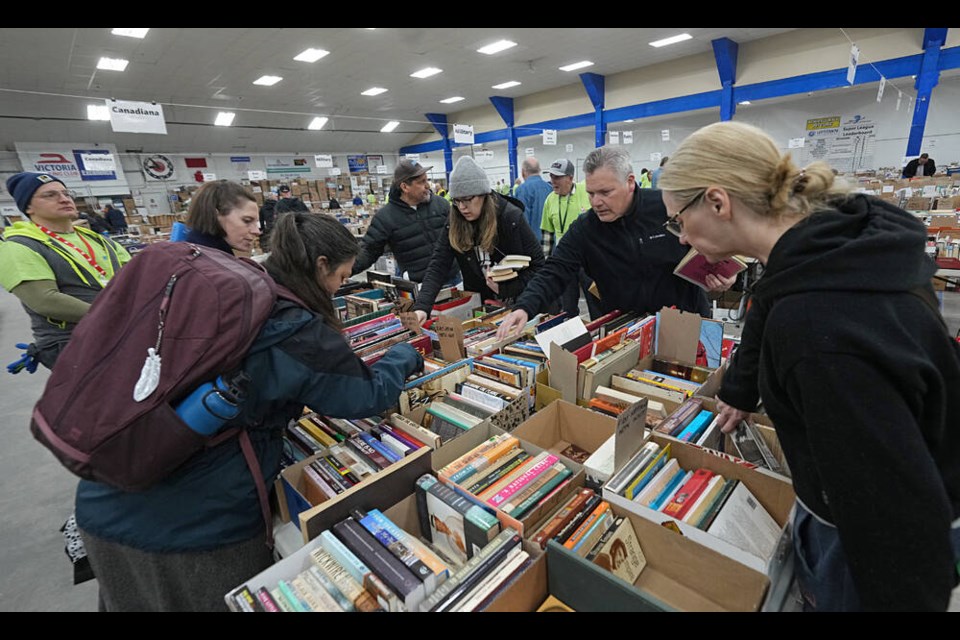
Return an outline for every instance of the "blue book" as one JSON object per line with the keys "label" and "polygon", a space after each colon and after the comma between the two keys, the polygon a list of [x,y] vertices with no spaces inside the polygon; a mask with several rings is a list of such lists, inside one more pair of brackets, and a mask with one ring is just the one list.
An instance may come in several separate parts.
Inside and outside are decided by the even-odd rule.
{"label": "blue book", "polygon": [[357,434],[361,439],[385,457],[392,462],[400,461],[401,457],[384,445],[376,438],[370,434],[365,432]]}
{"label": "blue book", "polygon": [[524,366],[530,368],[534,374],[538,373],[542,367],[542,364],[538,364],[533,362],[499,354],[495,354],[491,356],[491,358],[520,366]]}
{"label": "blue book", "polygon": [[661,493],[650,503],[649,508],[655,510],[659,510],[673,495],[682,484],[684,482],[693,475],[693,471],[687,471],[680,469],[668,483]]}
{"label": "blue book", "polygon": [[697,438],[709,424],[713,417],[713,413],[708,410],[702,410],[676,437],[683,441],[688,442]]}

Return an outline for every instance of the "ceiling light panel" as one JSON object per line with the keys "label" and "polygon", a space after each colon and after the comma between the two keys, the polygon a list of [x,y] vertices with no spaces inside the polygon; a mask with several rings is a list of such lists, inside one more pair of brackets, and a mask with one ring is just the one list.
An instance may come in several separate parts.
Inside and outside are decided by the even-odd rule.
{"label": "ceiling light panel", "polygon": [[687,40],[691,39],[693,37],[687,33],[683,33],[678,35],[659,40],[649,43],[652,47],[660,47],[665,46]]}
{"label": "ceiling light panel", "polygon": [[279,76],[265,75],[259,78],[252,83],[256,85],[267,86],[272,86],[280,82],[283,78]]}
{"label": "ceiling light panel", "polygon": [[428,67],[410,74],[411,78],[412,77],[423,79],[441,73],[442,71],[441,69],[432,67]]}
{"label": "ceiling light panel", "polygon": [[370,96],[374,96],[379,95],[388,91],[386,88],[374,87],[362,92],[361,95]]}
{"label": "ceiling light panel", "polygon": [[439,101],[440,103],[449,104],[455,103],[463,100],[466,98],[459,96],[454,96],[456,97],[452,97],[445,99]]}
{"label": "ceiling light panel", "polygon": [[505,89],[520,85],[521,83],[517,81],[509,81],[496,85],[492,86],[493,89]]}
{"label": "ceiling light panel", "polygon": [[513,47],[518,45],[517,43],[507,40],[501,40],[476,50],[480,53],[492,55]]}
{"label": "ceiling light panel", "polygon": [[591,66],[594,64],[593,62],[584,60],[582,61],[559,67],[560,70],[568,72],[587,67]]}
{"label": "ceiling light panel", "polygon": [[104,70],[124,71],[130,61],[123,59],[118,59],[106,57],[101,57],[97,64],[97,68]]}
{"label": "ceiling light panel", "polygon": [[391,121],[382,127],[380,131],[387,133],[394,131],[399,125],[399,121]]}
{"label": "ceiling light panel", "polygon": [[115,35],[134,38],[143,39],[149,31],[149,28],[113,28],[111,33]]}
{"label": "ceiling light panel", "polygon": [[215,124],[217,126],[231,126],[232,123],[235,117],[235,113],[231,112],[219,112],[216,117]]}
{"label": "ceiling light panel", "polygon": [[329,54],[330,52],[323,49],[315,48],[308,48],[293,58],[295,60],[313,63]]}

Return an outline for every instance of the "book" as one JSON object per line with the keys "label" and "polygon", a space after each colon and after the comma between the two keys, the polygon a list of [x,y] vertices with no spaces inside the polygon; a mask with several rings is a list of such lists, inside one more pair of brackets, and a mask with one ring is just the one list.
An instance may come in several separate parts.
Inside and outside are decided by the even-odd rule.
{"label": "book", "polygon": [[345,440],[346,444],[359,454],[363,456],[381,470],[386,468],[393,462],[372,447],[357,434]]}
{"label": "book", "polygon": [[633,500],[636,496],[666,463],[670,458],[670,445],[668,442],[646,465],[627,486],[624,492],[624,496]]}
{"label": "book", "polygon": [[644,488],[633,497],[633,501],[645,506],[650,506],[650,504],[665,488],[670,481],[676,474],[679,470],[679,464],[675,458],[670,458],[647,484]]}
{"label": "book", "polygon": [[594,546],[613,523],[615,519],[614,514],[608,509],[597,518],[588,528],[582,537],[573,546],[571,550],[583,557],[587,556]]}
{"label": "book", "polygon": [[712,263],[692,247],[680,261],[674,269],[674,274],[681,278],[698,286],[707,291],[708,287],[706,283],[706,277],[711,274],[716,276],[729,277],[746,270],[748,265],[741,259],[735,256]]}
{"label": "book", "polygon": [[331,498],[335,497],[338,493],[315,469],[308,464],[303,467],[303,484],[305,489],[304,496],[311,505],[315,506]]}
{"label": "book", "polygon": [[588,532],[594,523],[610,510],[610,504],[602,499],[573,532],[563,543],[564,547],[572,550]]}
{"label": "book", "polygon": [[496,517],[479,504],[456,492],[452,488],[442,484],[436,477],[430,474],[425,474],[416,481],[417,508],[421,526],[421,534],[442,554],[455,565],[459,566],[464,563],[499,533],[500,524]]}
{"label": "book", "polygon": [[328,552],[333,558],[373,596],[384,610],[392,612],[400,611],[402,606],[399,598],[379,577],[330,530],[323,530],[320,535],[322,548]]}
{"label": "book", "polygon": [[745,551],[765,560],[771,557],[775,549],[782,529],[742,482],[738,482],[706,531]]}
{"label": "book", "polygon": [[675,360],[658,357],[654,359],[651,365],[651,370],[658,373],[663,373],[672,376],[682,378],[703,384],[714,371],[708,368],[694,365],[688,365]]}
{"label": "book", "polygon": [[464,488],[470,493],[478,495],[493,484],[505,477],[527,461],[531,457],[530,453],[522,449],[515,449],[479,473],[467,479]]}
{"label": "book", "polygon": [[282,610],[274,597],[266,587],[260,587],[255,593],[256,598],[258,599],[264,612],[281,612]]}
{"label": "book", "polygon": [[336,458],[361,480],[378,472],[381,469],[364,456],[360,455],[348,446],[341,443],[329,448],[330,454]]}
{"label": "book", "polygon": [[758,466],[766,468],[777,473],[782,473],[782,467],[770,450],[762,436],[753,424],[742,420],[731,435],[737,454],[742,458]]}
{"label": "book", "polygon": [[529,266],[531,260],[530,256],[515,254],[510,254],[503,257],[494,267],[498,266],[501,268],[510,268],[519,270]]}
{"label": "book", "polygon": [[702,530],[706,530],[710,525],[724,503],[739,481],[735,479],[731,478],[725,480],[719,492],[711,499],[709,503],[700,515],[699,519],[691,520],[691,524]]}
{"label": "book", "polygon": [[677,470],[674,476],[667,484],[659,495],[651,501],[649,507],[654,510],[662,512],[663,509],[672,499],[674,495],[693,474],[693,471],[687,471],[681,468]]}
{"label": "book", "polygon": [[384,610],[377,601],[347,569],[339,564],[330,553],[321,546],[311,550],[310,556],[313,563],[331,579],[344,596],[348,598],[357,611],[379,611]]}
{"label": "book", "polygon": [[668,416],[656,427],[656,431],[672,436],[674,432],[678,433],[697,416],[702,409],[703,399],[699,397],[693,397],[683,401],[683,402],[673,413]]}
{"label": "book", "polygon": [[405,431],[394,426],[388,422],[384,422],[377,426],[381,433],[387,433],[399,440],[409,447],[413,451],[427,446],[426,443],[416,438]]}
{"label": "book", "polygon": [[491,506],[500,508],[516,494],[559,461],[556,455],[543,451],[532,458],[530,462],[521,470],[510,476],[511,480],[495,492],[491,489],[485,490],[480,497]]}
{"label": "book", "polygon": [[405,609],[414,612],[425,596],[424,584],[419,581],[407,566],[390,553],[365,529],[350,516],[333,526],[333,532],[350,550],[377,574],[386,584],[393,591],[402,599]]}
{"label": "book", "polygon": [[606,484],[606,486],[611,492],[621,494],[628,485],[653,457],[659,453],[661,447],[655,442],[647,442],[633,457],[629,459],[622,469],[613,474]]}
{"label": "book", "polygon": [[513,546],[501,562],[484,576],[472,589],[466,592],[459,602],[449,610],[455,612],[466,612],[475,611],[481,603],[526,562],[530,556],[528,552],[524,551],[521,546]]}
{"label": "book", "polygon": [[390,424],[397,430],[399,430],[420,441],[434,450],[440,446],[440,441],[436,434],[407,418],[397,413],[390,414]]}
{"label": "book", "polygon": [[509,434],[501,434],[492,436],[476,447],[442,467],[437,473],[439,476],[458,483],[490,465],[494,461],[502,457],[512,450],[519,448],[519,439]]}
{"label": "book", "polygon": [[708,410],[701,410],[691,422],[679,432],[676,437],[680,440],[687,442],[697,439],[707,427],[714,418],[714,414]]}
{"label": "book", "polygon": [[348,489],[351,485],[340,476],[338,471],[331,469],[330,464],[321,458],[317,458],[309,463],[310,468],[321,477],[337,494],[342,493]]}
{"label": "book", "polygon": [[512,398],[481,386],[465,382],[458,385],[458,393],[471,400],[484,405],[490,408],[494,411],[499,411],[506,407],[510,402]]}
{"label": "book", "polygon": [[709,480],[706,486],[689,508],[686,513],[680,520],[690,523],[699,521],[702,517],[708,506],[720,491],[725,483],[725,479],[720,474],[714,474]]}
{"label": "book", "polygon": [[707,484],[714,474],[711,470],[703,468],[695,470],[690,478],[677,492],[668,504],[663,508],[663,513],[681,520],[686,513],[700,494],[706,488]]}
{"label": "book", "polygon": [[600,503],[602,500],[601,495],[595,494],[588,497],[586,502],[564,526],[551,538],[560,544],[564,544],[570,537],[580,526]]}
{"label": "book", "polygon": [[592,557],[592,562],[606,569],[624,580],[630,584],[634,584],[647,563],[646,559],[638,540],[630,518],[621,517],[598,544],[596,554]]}
{"label": "book", "polygon": [[402,458],[412,453],[415,449],[401,439],[388,432],[383,431],[378,429],[373,432],[373,435],[378,438],[383,445]]}
{"label": "book", "polygon": [[364,432],[358,434],[358,437],[382,456],[387,459],[392,463],[399,461],[402,458],[396,452],[385,446],[382,442],[372,435]]}
{"label": "book", "polygon": [[319,443],[328,447],[334,445],[339,441],[319,426],[319,424],[306,417],[298,420],[298,425],[311,435]]}
{"label": "book", "polygon": [[240,612],[253,612],[262,611],[262,605],[258,603],[258,600],[246,585],[244,585],[231,594],[232,604],[229,605],[232,610]]}
{"label": "book", "polygon": [[[304,573],[307,581],[315,590],[318,587],[329,595],[335,605],[341,610],[345,612],[352,612],[356,611],[352,601],[345,596],[330,577],[323,572],[320,568],[315,565],[311,565]],[[330,600],[324,600],[329,605]]]}
{"label": "book", "polygon": [[475,554],[471,561],[479,560],[471,565],[466,565],[463,575],[456,580],[448,580],[435,593],[443,593],[442,597],[436,599],[435,603],[428,606],[425,602],[423,610],[439,613],[450,610],[462,599],[486,576],[500,565],[513,549],[521,546],[522,540],[520,534],[510,529],[505,529],[502,533],[508,534],[502,537],[498,536]]}
{"label": "book", "polygon": [[541,474],[523,489],[509,500],[501,505],[500,509],[518,519],[525,517],[527,513],[569,479],[573,473],[563,463],[558,461],[552,467]]}
{"label": "book", "polygon": [[294,612],[305,612],[312,611],[311,605],[305,600],[301,596],[291,583],[285,580],[278,580],[278,587],[283,596]]}
{"label": "book", "polygon": [[659,388],[681,392],[687,397],[694,395],[699,389],[701,385],[684,379],[648,370],[632,369],[626,373],[626,377],[638,382],[644,383],[655,386]]}
{"label": "book", "polygon": [[[424,586],[424,596],[429,595],[440,583],[437,573],[421,559],[421,554],[417,553],[411,546],[412,536],[405,534],[378,511],[374,513],[357,513],[353,516],[370,534],[407,567]],[[443,572],[449,572],[448,566],[437,557]]]}
{"label": "book", "polygon": [[535,529],[530,539],[533,544],[539,545],[541,549],[545,549],[548,540],[552,537],[578,513],[587,502],[589,498],[596,495],[593,490],[584,488],[574,494],[551,516],[539,527]]}
{"label": "book", "polygon": [[609,387],[629,393],[658,400],[663,400],[679,404],[687,399],[687,393],[664,388],[632,379],[625,376],[613,375],[610,379]]}
{"label": "book", "polygon": [[436,577],[436,585],[442,584],[450,574],[450,566],[437,554],[415,536],[400,527],[388,518],[378,509],[372,509],[367,512],[366,517],[371,518],[404,543],[431,571]]}
{"label": "book", "polygon": [[279,587],[270,588],[270,593],[277,605],[282,612],[294,612],[295,610],[292,604],[282,592]]}

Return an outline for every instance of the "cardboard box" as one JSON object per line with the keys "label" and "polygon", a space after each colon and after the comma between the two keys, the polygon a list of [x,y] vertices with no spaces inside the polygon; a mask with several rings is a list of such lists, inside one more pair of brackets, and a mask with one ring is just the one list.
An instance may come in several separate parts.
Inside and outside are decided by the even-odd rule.
{"label": "cardboard box", "polygon": [[627,517],[633,526],[647,563],[633,585],[603,568],[582,558],[554,541],[547,543],[548,592],[578,612],[706,611],[757,611],[763,605],[770,583],[767,576],[670,530],[612,504],[613,514]]}
{"label": "cardboard box", "polygon": [[915,211],[926,211],[932,209],[932,202],[933,198],[929,197],[916,196],[912,196],[906,199],[903,205],[903,209]]}
{"label": "cardboard box", "polygon": [[276,484],[281,519],[285,522],[293,520],[300,530],[305,542],[314,538],[325,528],[322,524],[332,518],[344,519],[353,508],[364,505],[368,508],[385,509],[409,493],[417,478],[431,471],[431,452],[427,447],[416,451],[342,493],[315,506],[311,505],[304,496],[303,468],[317,456],[312,456],[282,470]]}

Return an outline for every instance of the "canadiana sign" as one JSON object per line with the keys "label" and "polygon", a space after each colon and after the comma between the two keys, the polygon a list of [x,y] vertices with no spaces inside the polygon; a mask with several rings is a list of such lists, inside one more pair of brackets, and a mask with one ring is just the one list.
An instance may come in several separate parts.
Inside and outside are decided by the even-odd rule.
{"label": "canadiana sign", "polygon": [[146,133],[167,135],[162,106],[155,103],[124,101],[109,99],[105,101],[109,113],[112,130],[116,132]]}

